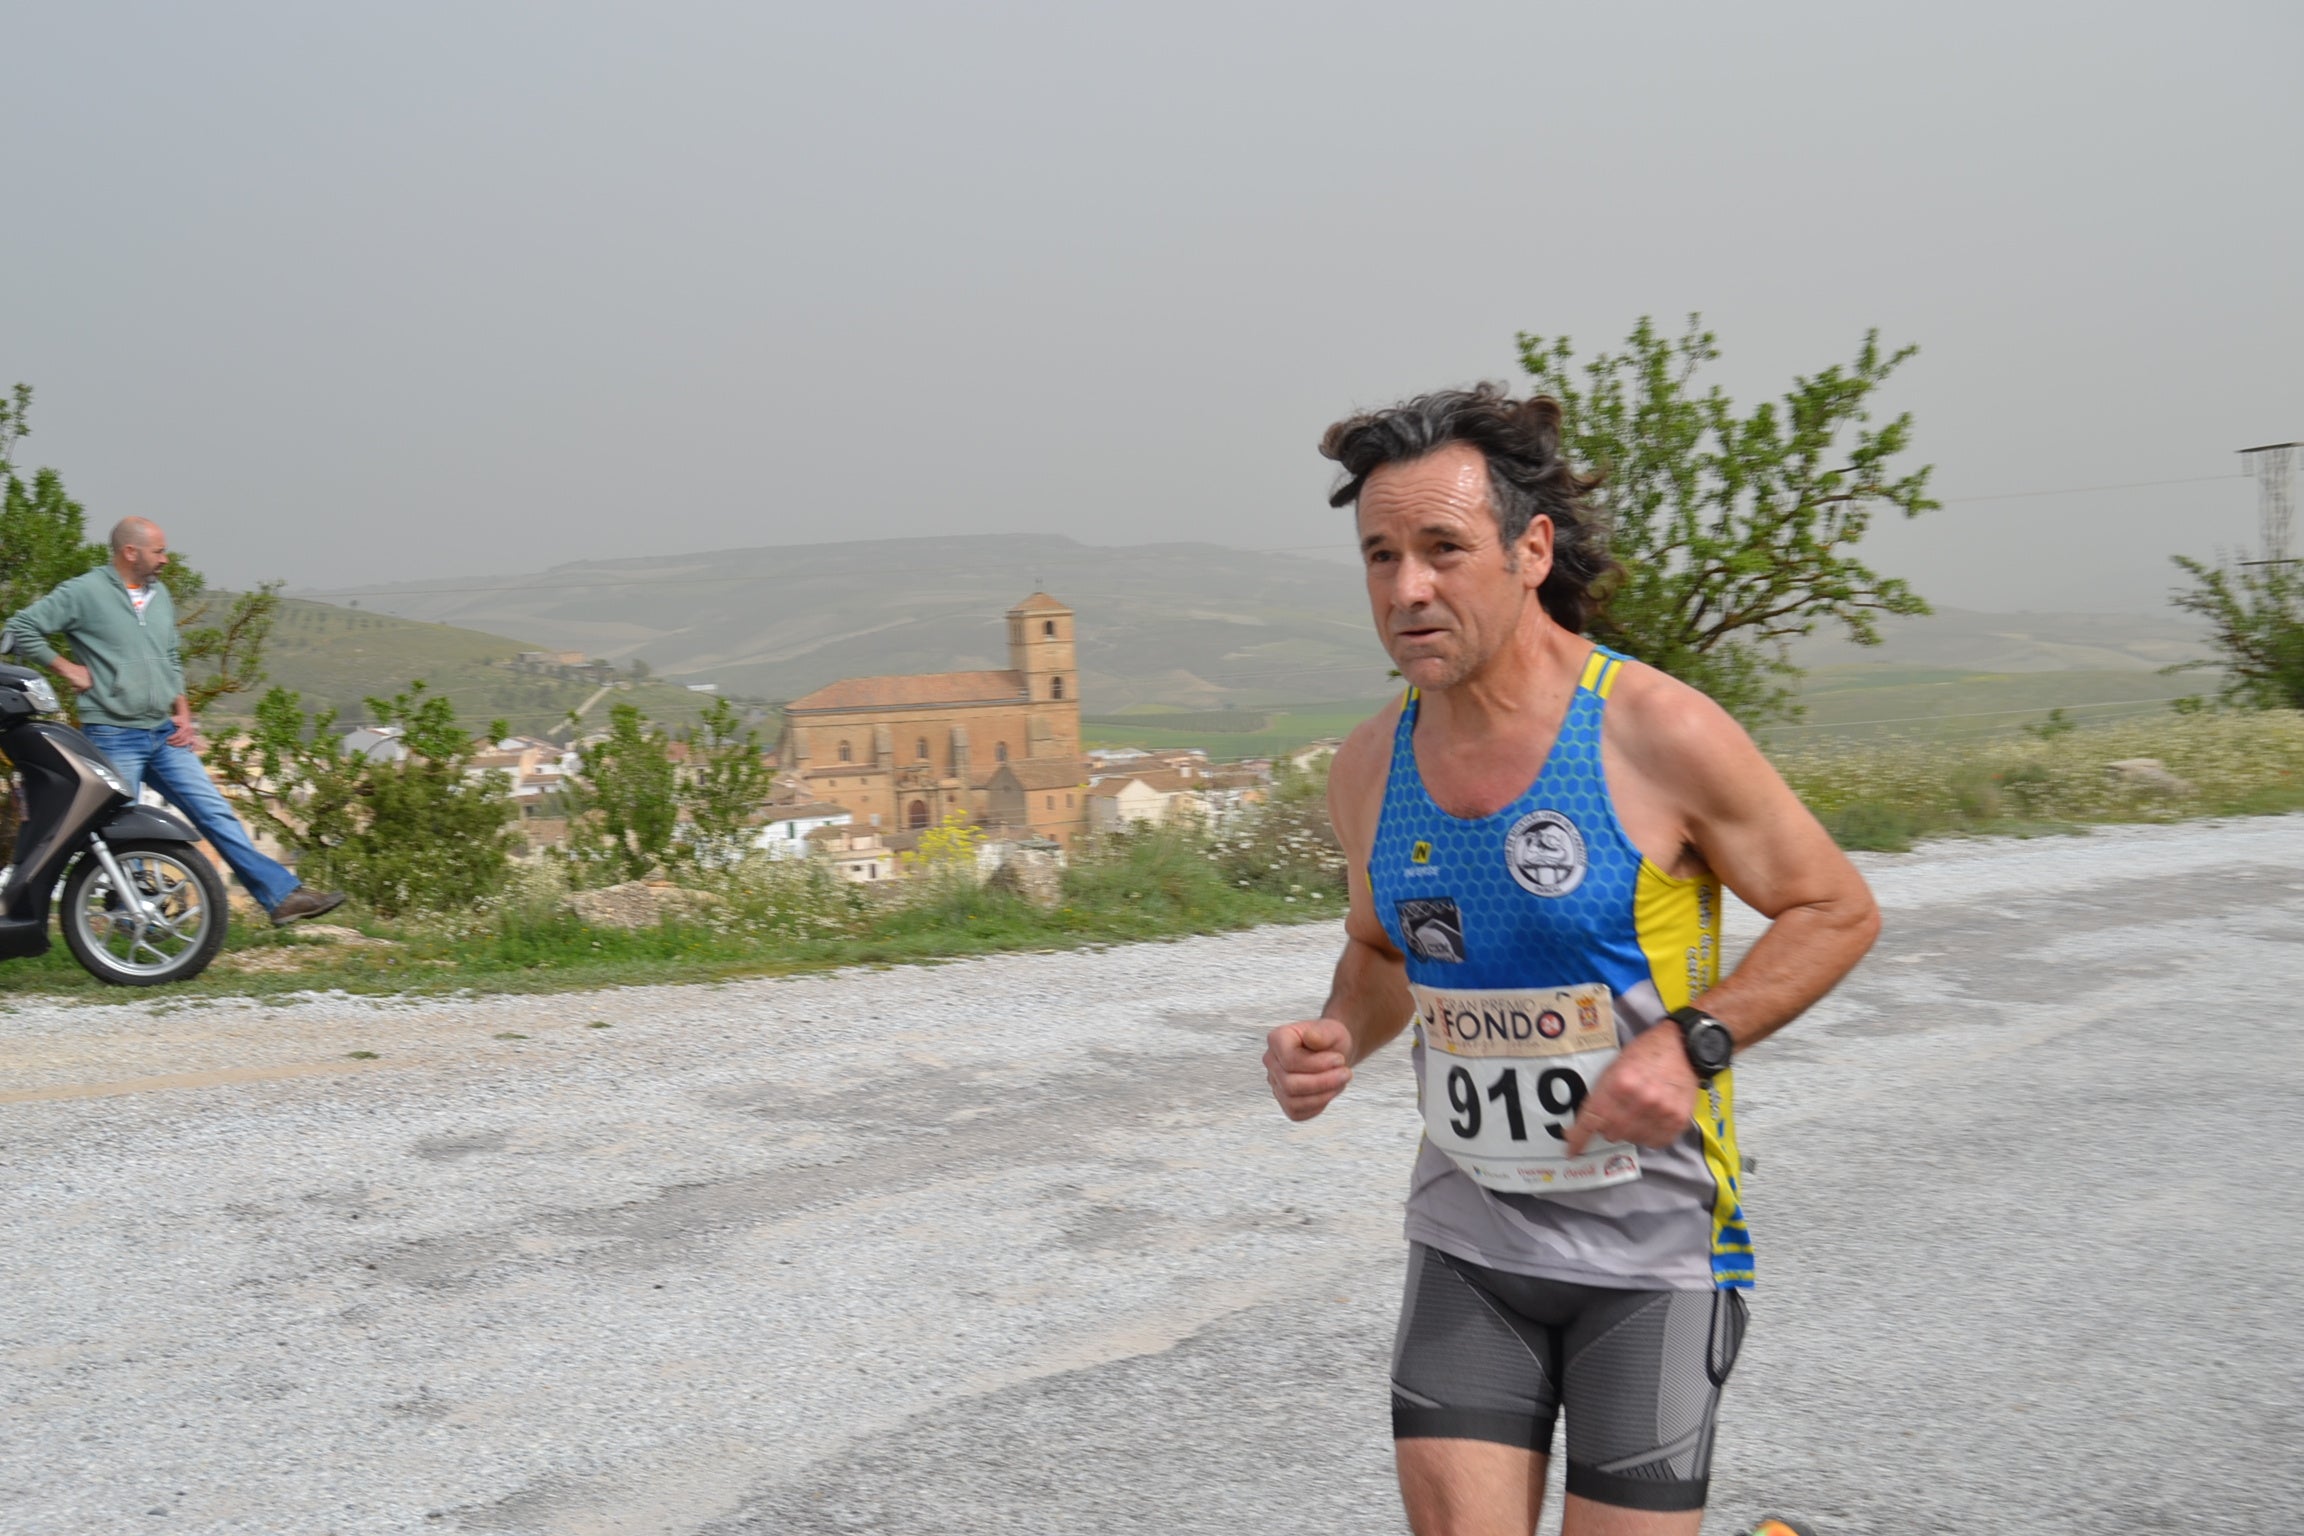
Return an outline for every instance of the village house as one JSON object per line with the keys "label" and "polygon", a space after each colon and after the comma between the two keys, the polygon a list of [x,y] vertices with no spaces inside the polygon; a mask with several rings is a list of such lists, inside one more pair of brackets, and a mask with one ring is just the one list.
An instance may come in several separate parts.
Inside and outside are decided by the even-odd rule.
{"label": "village house", "polygon": [[806,857],[810,847],[809,835],[825,827],[847,827],[853,823],[852,813],[844,806],[819,802],[795,804],[772,804],[758,813],[760,826],[753,845],[773,858],[786,859]]}
{"label": "village house", "polygon": [[338,734],[338,749],[341,756],[361,756],[378,763],[396,763],[405,761],[411,754],[402,739],[402,729],[398,726],[373,726],[358,725],[340,730]]}
{"label": "village house", "polygon": [[466,771],[475,777],[500,772],[509,782],[509,797],[518,815],[520,836],[529,847],[565,842],[567,834],[566,806],[561,793],[570,778],[580,770],[580,759],[574,751],[545,739],[514,736],[485,745],[473,754]]}
{"label": "village house", "polygon": [[1250,760],[1211,768],[1205,776],[1201,794],[1212,826],[1222,827],[1251,808],[1264,804],[1269,796],[1272,776],[1270,760]]}
{"label": "village house", "polygon": [[898,851],[886,846],[876,832],[844,824],[819,826],[804,839],[817,855],[828,860],[837,878],[854,883],[870,883],[901,878],[903,872]]}
{"label": "village house", "polygon": [[861,826],[885,829],[895,841],[961,813],[998,835],[1041,836],[1065,844],[1087,828],[1086,778],[1080,759],[1079,694],[1073,612],[1055,598],[1036,592],[1007,612],[1008,669],[843,679],[788,703],[775,761],[781,770],[802,785],[805,799],[847,807]]}
{"label": "village house", "polygon": [[1138,824],[1162,825],[1206,816],[1208,808],[1204,793],[1207,775],[1188,765],[1182,768],[1163,768],[1100,778],[1088,791],[1090,829],[1097,832],[1121,831]]}

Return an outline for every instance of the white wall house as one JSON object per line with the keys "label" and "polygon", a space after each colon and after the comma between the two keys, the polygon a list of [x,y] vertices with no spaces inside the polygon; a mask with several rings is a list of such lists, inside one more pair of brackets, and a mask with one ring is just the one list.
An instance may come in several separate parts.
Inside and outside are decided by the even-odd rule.
{"label": "white wall house", "polygon": [[1164,824],[1180,817],[1205,815],[1207,807],[1202,790],[1204,778],[1188,767],[1114,776],[1093,782],[1088,792],[1090,830],[1104,832],[1123,830],[1133,824]]}
{"label": "white wall house", "polygon": [[765,819],[759,827],[754,846],[779,859],[806,857],[810,849],[809,834],[825,827],[844,827],[853,823],[852,813],[844,807],[824,802],[770,806],[761,812]]}

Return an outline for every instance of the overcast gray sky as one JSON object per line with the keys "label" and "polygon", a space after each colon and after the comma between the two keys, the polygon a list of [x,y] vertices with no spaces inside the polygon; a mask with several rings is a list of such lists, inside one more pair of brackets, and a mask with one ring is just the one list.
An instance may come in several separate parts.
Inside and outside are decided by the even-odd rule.
{"label": "overcast gray sky", "polygon": [[[1741,398],[1850,355],[1867,326],[1924,349],[1893,388],[1947,497],[2237,474],[2236,447],[2304,436],[2304,226],[2295,151],[2304,141],[2304,7],[2264,5],[1018,5],[14,3],[0,9],[0,377],[39,389],[27,459],[59,466],[96,521],[147,514],[217,578],[329,584],[538,568],[566,559],[927,532],[1060,531],[1097,543],[1191,537],[1266,548],[1348,541],[1313,441],[1351,406],[1512,370],[1516,330],[1614,342],[1638,315],[1703,311],[1727,349],[1719,377]],[[1876,538],[1878,559],[1942,603],[1976,607],[2143,608],[2163,600],[2168,555],[2252,538],[2253,487],[2241,479],[1957,505]]]}

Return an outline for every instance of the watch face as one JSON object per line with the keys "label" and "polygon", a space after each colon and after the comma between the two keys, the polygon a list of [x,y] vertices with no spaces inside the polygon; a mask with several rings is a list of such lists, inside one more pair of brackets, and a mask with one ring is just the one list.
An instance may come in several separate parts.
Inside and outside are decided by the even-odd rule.
{"label": "watch face", "polygon": [[1705,1073],[1714,1073],[1725,1069],[1733,1054],[1733,1038],[1725,1026],[1715,1020],[1707,1018],[1693,1026],[1685,1035],[1691,1060]]}

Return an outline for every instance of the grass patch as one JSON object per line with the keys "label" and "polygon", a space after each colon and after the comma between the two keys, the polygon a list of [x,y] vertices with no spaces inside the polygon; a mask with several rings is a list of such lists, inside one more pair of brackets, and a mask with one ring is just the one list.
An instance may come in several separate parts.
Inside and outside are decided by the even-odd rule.
{"label": "grass patch", "polygon": [[[2276,712],[2175,714],[1988,741],[1901,740],[1773,750],[1771,755],[1790,784],[1846,848],[1903,851],[1925,836],[1971,834],[2035,835],[2095,824],[2159,822],[2206,816],[2273,814],[2304,809],[2304,713]],[[2166,775],[2117,773],[2109,764],[2152,758]]]}
{"label": "grass patch", "polygon": [[[372,995],[537,992],[718,980],[865,965],[929,962],[1017,950],[1061,950],[1237,930],[1270,922],[1332,920],[1343,912],[1341,865],[1329,871],[1313,850],[1303,867],[1241,869],[1195,834],[1146,832],[1099,841],[1072,859],[1060,904],[1050,911],[963,877],[937,877],[870,891],[833,882],[821,867],[763,865],[718,888],[709,915],[673,918],[639,929],[594,926],[558,905],[560,890],[541,872],[492,911],[425,922],[362,921],[363,946],[298,942],[293,930],[234,932],[225,957],[292,948],[301,964],[287,970],[217,968],[168,992],[171,1002],[209,996],[250,996],[285,1005],[314,990]],[[95,982],[59,946],[48,955],[0,968],[0,994],[56,994],[93,1002],[128,1001],[135,995]]]}

